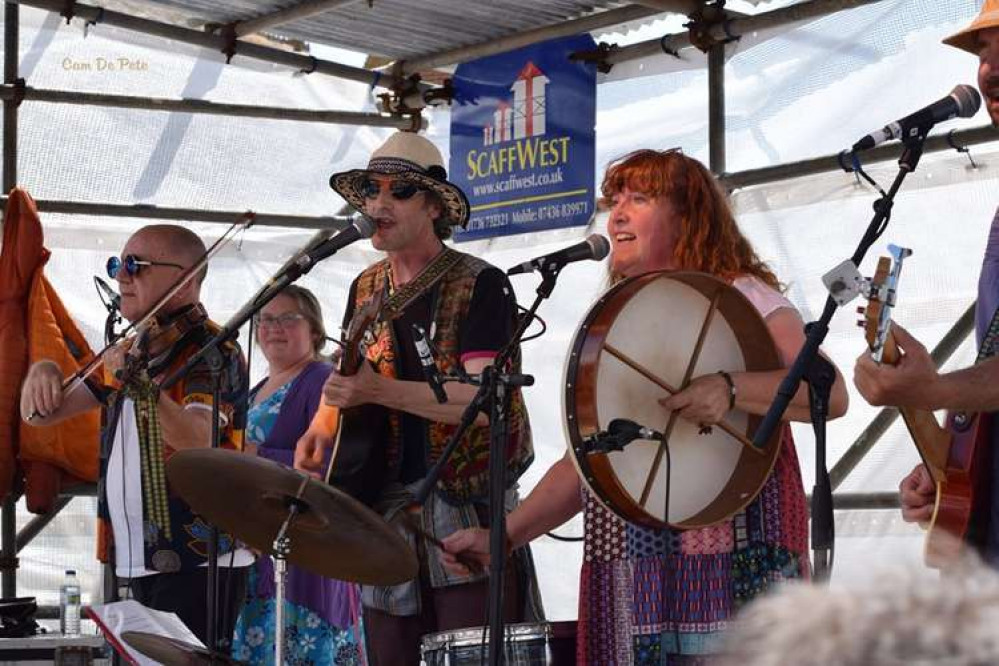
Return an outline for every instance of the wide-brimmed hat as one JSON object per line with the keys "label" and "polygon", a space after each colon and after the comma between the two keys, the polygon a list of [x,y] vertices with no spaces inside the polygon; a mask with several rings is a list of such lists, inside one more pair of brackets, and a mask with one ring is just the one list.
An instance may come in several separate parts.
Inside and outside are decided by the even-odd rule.
{"label": "wide-brimmed hat", "polygon": [[944,43],[977,55],[980,49],[977,36],[981,30],[992,28],[999,28],[999,0],[985,0],[981,11],[974,21],[965,29],[943,40]]}
{"label": "wide-brimmed hat", "polygon": [[447,180],[447,174],[440,151],[427,139],[414,133],[399,131],[389,137],[372,155],[366,169],[355,169],[333,174],[330,178],[330,186],[355,208],[363,210],[366,200],[358,188],[364,176],[374,173],[394,176],[417,184],[438,194],[444,205],[446,216],[451,225],[464,227],[469,220],[470,206],[467,197],[457,186]]}

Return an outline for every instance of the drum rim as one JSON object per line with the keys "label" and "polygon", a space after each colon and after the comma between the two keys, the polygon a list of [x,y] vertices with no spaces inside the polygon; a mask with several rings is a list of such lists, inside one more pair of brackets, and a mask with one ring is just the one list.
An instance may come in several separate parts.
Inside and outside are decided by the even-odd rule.
{"label": "drum rim", "polygon": [[[477,626],[425,634],[421,638],[421,653],[453,647],[459,648],[466,647],[474,647],[487,643],[489,638],[489,626]],[[535,622],[507,623],[504,628],[505,642],[524,642],[534,639],[550,639],[558,637],[562,634],[563,625],[576,625],[577,621],[545,621]]]}
{"label": "drum rim", "polygon": [[[758,496],[775,467],[782,443],[783,428],[777,428],[764,447],[768,455],[767,470],[759,484],[726,517],[707,523],[670,523],[661,521],[633,502],[613,472],[610,472],[614,488],[606,488],[597,477],[599,466],[602,472],[613,469],[606,454],[589,455],[586,451],[585,437],[580,432],[579,401],[576,394],[579,389],[579,368],[584,359],[586,343],[594,344],[590,332],[597,319],[602,317],[608,303],[620,297],[622,291],[633,291],[621,305],[622,307],[647,284],[662,278],[676,279],[690,288],[697,289],[690,281],[707,281],[715,284],[719,290],[726,290],[745,305],[745,313],[767,332],[768,344],[762,355],[769,355],[773,369],[782,367],[778,350],[763,318],[746,296],[726,281],[705,272],[664,270],[649,272],[623,280],[610,287],[587,311],[571,344],[563,378],[563,422],[571,459],[581,480],[601,505],[624,520],[655,529],[671,528],[684,530],[705,527],[722,522],[747,506]],[[761,416],[749,415],[747,429],[754,432],[762,420]]]}

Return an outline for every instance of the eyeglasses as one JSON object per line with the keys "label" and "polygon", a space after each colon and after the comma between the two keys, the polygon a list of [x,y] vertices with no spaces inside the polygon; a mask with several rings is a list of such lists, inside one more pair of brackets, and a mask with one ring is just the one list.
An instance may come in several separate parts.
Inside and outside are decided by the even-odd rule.
{"label": "eyeglasses", "polygon": [[414,183],[403,180],[380,181],[371,178],[362,176],[358,179],[357,186],[358,192],[366,199],[373,199],[378,197],[382,189],[382,184],[387,182],[391,196],[397,200],[407,200],[411,198],[419,192],[425,189]]}
{"label": "eyeglasses", "polygon": [[265,315],[254,315],[254,323],[259,328],[272,328],[279,327],[286,330],[292,327],[298,322],[306,318],[302,313],[286,313],[279,316]]}
{"label": "eyeglasses", "polygon": [[172,267],[184,270],[184,266],[175,263],[151,261],[142,259],[132,254],[128,254],[121,258],[114,256],[109,257],[106,264],[106,268],[109,278],[116,279],[123,267],[128,276],[134,276],[139,273],[142,267],[149,266],[165,266]]}

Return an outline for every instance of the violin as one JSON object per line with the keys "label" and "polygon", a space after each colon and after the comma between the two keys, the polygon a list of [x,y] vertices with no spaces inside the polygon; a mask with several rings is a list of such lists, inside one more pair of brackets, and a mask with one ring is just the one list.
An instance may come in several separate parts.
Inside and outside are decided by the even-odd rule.
{"label": "violin", "polygon": [[163,317],[155,317],[136,329],[135,334],[125,338],[118,342],[105,358],[105,369],[106,375],[123,384],[143,370],[147,370],[150,377],[155,377],[167,366],[175,345],[186,337],[189,332],[201,326],[209,318],[203,304],[199,303]]}

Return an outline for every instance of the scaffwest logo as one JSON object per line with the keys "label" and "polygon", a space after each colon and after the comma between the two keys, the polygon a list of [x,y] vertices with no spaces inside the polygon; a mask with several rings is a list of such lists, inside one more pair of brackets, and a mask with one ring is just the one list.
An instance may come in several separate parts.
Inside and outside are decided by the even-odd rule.
{"label": "scaffwest logo", "polygon": [[124,57],[104,57],[98,56],[90,59],[75,59],[67,57],[62,60],[62,68],[67,71],[104,72],[140,72],[149,70],[149,63],[143,60]]}
{"label": "scaffwest logo", "polygon": [[569,159],[570,138],[566,136],[546,138],[547,88],[550,80],[533,62],[528,61],[509,88],[513,99],[499,99],[490,121],[482,129],[482,144],[485,150],[470,150],[467,154],[468,180],[504,175],[514,171],[521,171],[538,167],[547,168],[558,167]]}
{"label": "scaffwest logo", "polygon": [[470,202],[471,220],[455,239],[462,240],[588,223],[592,207],[595,154],[594,140],[596,71],[592,65],[569,59],[569,54],[594,48],[593,38],[587,34],[550,41],[460,64],[453,77],[458,103],[452,110],[450,173],[463,185]]}

